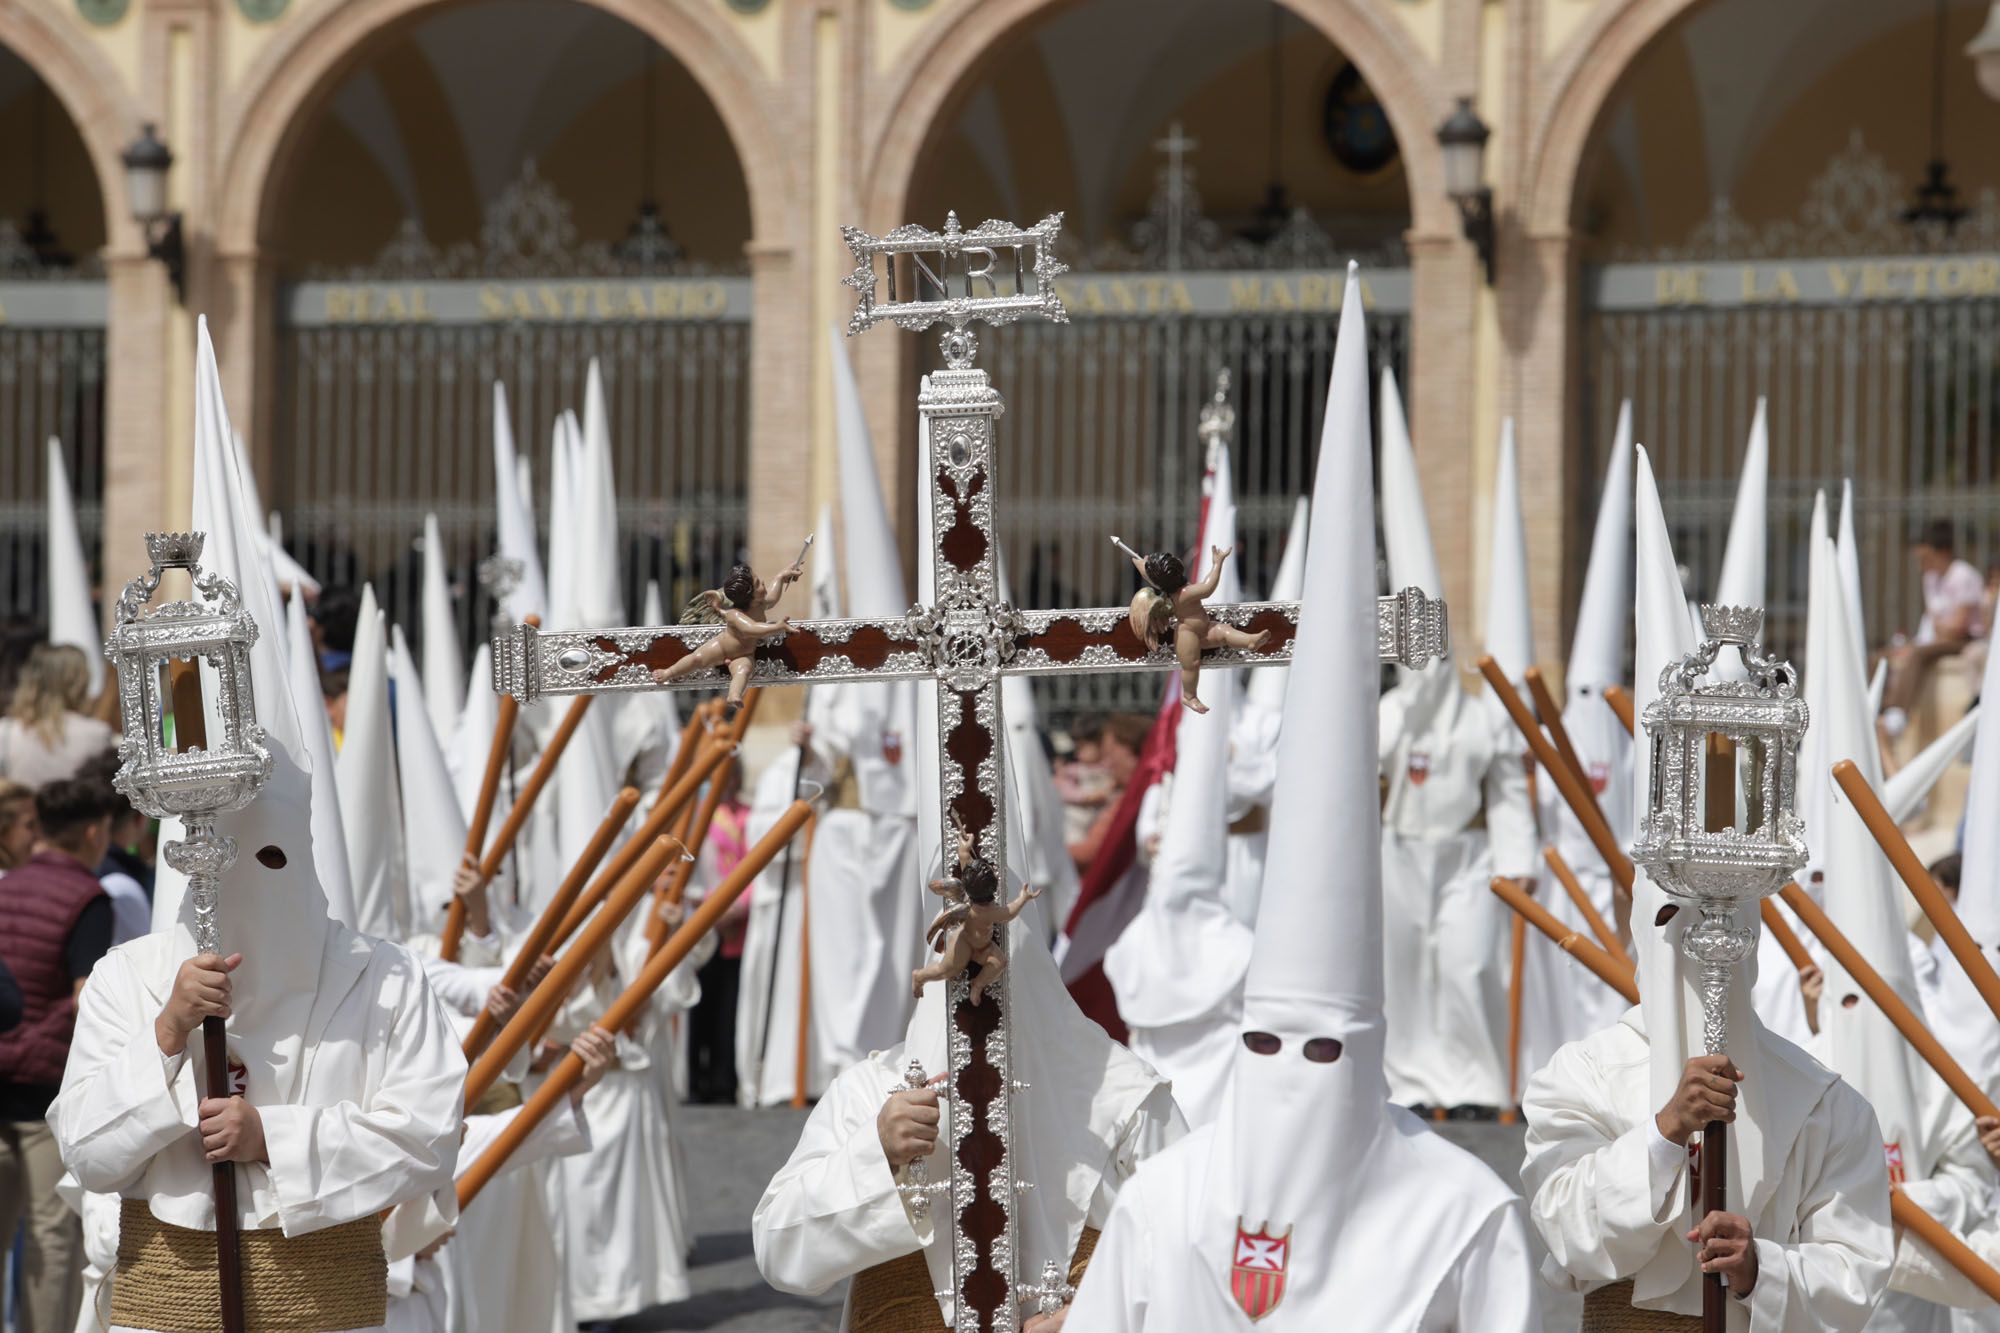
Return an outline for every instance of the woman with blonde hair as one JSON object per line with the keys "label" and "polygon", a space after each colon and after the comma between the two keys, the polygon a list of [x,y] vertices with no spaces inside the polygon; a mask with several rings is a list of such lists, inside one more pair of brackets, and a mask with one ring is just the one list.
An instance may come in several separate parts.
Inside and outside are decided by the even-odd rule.
{"label": "woman with blonde hair", "polygon": [[88,761],[113,743],[112,727],[83,711],[90,705],[88,663],[83,651],[73,645],[37,645],[22,669],[7,717],[0,719],[0,774],[33,788],[73,776]]}

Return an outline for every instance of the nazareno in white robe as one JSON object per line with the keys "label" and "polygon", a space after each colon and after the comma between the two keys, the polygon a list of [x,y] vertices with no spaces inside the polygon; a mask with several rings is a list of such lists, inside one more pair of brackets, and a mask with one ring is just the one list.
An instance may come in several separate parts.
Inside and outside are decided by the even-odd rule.
{"label": "nazareno in white robe", "polygon": [[[949,1244],[949,1229],[937,1225],[949,1209],[934,1206],[922,1219],[912,1214],[896,1187],[910,1176],[890,1169],[879,1138],[877,1116],[889,1094],[902,1086],[906,1049],[902,1044],[876,1053],[840,1074],[812,1111],[791,1156],[769,1184],[752,1217],[752,1235],[759,1268],[768,1283],[782,1291],[814,1296],[866,1269],[931,1246]],[[1084,1222],[1102,1231],[1118,1192],[1139,1163],[1181,1132],[1168,1085],[1161,1083],[1126,1120],[1115,1146],[1102,1163],[1076,1163],[1075,1172],[1100,1172]],[[933,1156],[929,1179],[944,1180],[942,1152]],[[849,1322],[843,1309],[843,1333]]]}
{"label": "nazareno in white robe", "polygon": [[[261,1099],[253,1079],[250,1095],[262,1118],[270,1164],[238,1164],[240,1225],[298,1235],[367,1217],[406,1200],[424,1198],[445,1225],[457,1215],[451,1180],[458,1153],[465,1060],[415,958],[402,949],[329,922],[304,1035],[302,1064],[282,1102]],[[155,1216],[172,1225],[211,1231],[215,1225],[211,1175],[194,1129],[201,1088],[198,1042],[180,1057],[164,1058],[153,1040],[153,1022],[163,1006],[179,961],[172,932],[159,932],[121,946],[98,964],[83,992],[62,1092],[49,1117],[66,1163],[84,1189],[146,1200]]]}
{"label": "nazareno in white robe", "polygon": [[[1698,1220],[1689,1200],[1687,1153],[1660,1136],[1649,1091],[1649,1045],[1636,1007],[1611,1027],[1562,1048],[1528,1086],[1523,1106],[1529,1127],[1521,1181],[1530,1198],[1530,1216],[1550,1251],[1542,1276],[1557,1289],[1585,1292],[1625,1279],[1635,1280],[1635,1305],[1696,1316],[1701,1300],[1693,1245],[1684,1238]],[[1796,1121],[1784,1158],[1758,1186],[1746,1210],[1758,1248],[1759,1278],[1748,1300],[1730,1302],[1731,1333],[1855,1333],[1865,1325],[1889,1277],[1893,1247],[1881,1136],[1873,1111],[1855,1091],[1790,1043],[1764,1033],[1759,1047],[1765,1058],[1748,1071],[1788,1122]]]}

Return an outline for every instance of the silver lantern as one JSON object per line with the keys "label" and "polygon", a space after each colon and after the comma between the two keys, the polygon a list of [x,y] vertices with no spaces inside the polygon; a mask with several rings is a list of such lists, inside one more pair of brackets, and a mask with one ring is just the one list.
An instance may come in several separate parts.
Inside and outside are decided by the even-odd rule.
{"label": "silver lantern", "polygon": [[[1711,1054],[1722,1052],[1728,975],[1754,946],[1754,931],[1737,926],[1736,911],[1780,890],[1806,861],[1807,851],[1796,805],[1796,755],[1808,723],[1808,708],[1796,694],[1796,673],[1790,664],[1766,656],[1759,642],[1763,609],[1704,605],[1700,611],[1705,640],[1700,648],[1662,670],[1659,695],[1643,712],[1651,764],[1649,804],[1631,855],[1667,895],[1700,914],[1683,936],[1683,950],[1701,969],[1706,1045]],[[1726,647],[1738,649],[1747,677],[1739,680],[1705,680]]]}
{"label": "silver lantern", "polygon": [[[151,562],[149,573],[125,585],[105,652],[118,675],[123,721],[115,785],[143,812],[156,818],[181,817],[188,836],[161,849],[169,864],[187,876],[195,912],[196,944],[202,952],[219,952],[215,914],[218,883],[237,855],[234,840],[215,834],[214,816],[246,807],[272,772],[272,759],[256,721],[250,655],[259,627],[243,609],[236,586],[220,575],[203,573],[198,565],[205,538],[201,533],[150,533],[145,538]],[[220,723],[220,737],[198,734],[191,721],[178,721],[170,741],[166,725],[175,712],[175,663],[190,664]],[[148,606],[168,569],[187,572],[196,598]]]}

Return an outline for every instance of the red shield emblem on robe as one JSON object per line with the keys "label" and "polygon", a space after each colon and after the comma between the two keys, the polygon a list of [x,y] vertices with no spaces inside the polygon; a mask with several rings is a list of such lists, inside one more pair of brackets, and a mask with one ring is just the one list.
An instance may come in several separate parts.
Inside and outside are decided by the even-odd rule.
{"label": "red shield emblem on robe", "polygon": [[1905,1182],[1906,1176],[1903,1151],[1899,1143],[1885,1143],[1884,1147],[1888,1176],[1892,1187],[1901,1185]]}
{"label": "red shield emblem on robe", "polygon": [[881,754],[885,761],[892,765],[899,765],[903,755],[903,737],[899,730],[892,728],[885,728],[881,734]]}
{"label": "red shield emblem on robe", "polygon": [[1427,751],[1412,751],[1408,756],[1406,772],[1412,785],[1420,786],[1424,784],[1430,771],[1431,759]]}
{"label": "red shield emblem on robe", "polygon": [[1594,794],[1601,796],[1608,786],[1610,771],[1609,765],[1601,762],[1592,762],[1586,766],[1588,780]]}
{"label": "red shield emblem on robe", "polygon": [[1278,1307],[1285,1290],[1291,1229],[1279,1236],[1270,1235],[1267,1223],[1256,1233],[1247,1231],[1239,1217],[1231,1273],[1231,1291],[1239,1306],[1254,1323]]}

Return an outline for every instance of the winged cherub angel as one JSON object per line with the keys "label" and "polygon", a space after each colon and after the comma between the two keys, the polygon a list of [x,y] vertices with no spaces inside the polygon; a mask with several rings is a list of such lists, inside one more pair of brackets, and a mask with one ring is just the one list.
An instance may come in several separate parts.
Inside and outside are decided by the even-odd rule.
{"label": "winged cherub angel", "polygon": [[949,980],[975,961],[980,966],[970,985],[970,1001],[979,1004],[985,990],[1007,967],[1006,954],[995,946],[994,929],[1015,919],[1041,891],[1026,885],[1011,903],[998,902],[998,876],[992,865],[975,853],[975,839],[959,820],[953,819],[958,834],[956,874],[948,878],[929,881],[929,888],[948,903],[927,928],[927,940],[941,956],[937,961],[912,973],[912,994],[920,999],[928,982]]}
{"label": "winged cherub angel", "polygon": [[1171,633],[1174,652],[1180,667],[1183,706],[1198,714],[1209,712],[1197,695],[1203,650],[1213,648],[1260,650],[1270,638],[1269,630],[1252,633],[1212,619],[1202,602],[1216,592],[1223,563],[1234,549],[1211,548],[1211,563],[1205,580],[1190,584],[1183,560],[1168,551],[1141,557],[1120,544],[1147,585],[1137,592],[1130,607],[1130,624],[1150,652],[1165,643]]}
{"label": "winged cherub angel", "polygon": [[681,624],[721,622],[722,631],[669,666],[652,672],[656,683],[664,685],[700,670],[721,666],[729,672],[730,680],[724,718],[733,719],[740,708],[752,669],[756,647],[763,640],[788,632],[793,626],[792,618],[766,619],[790,585],[802,577],[804,570],[803,555],[776,578],[774,586],[768,587],[746,563],[734,564],[718,589],[705,590],[691,599],[681,618]]}

